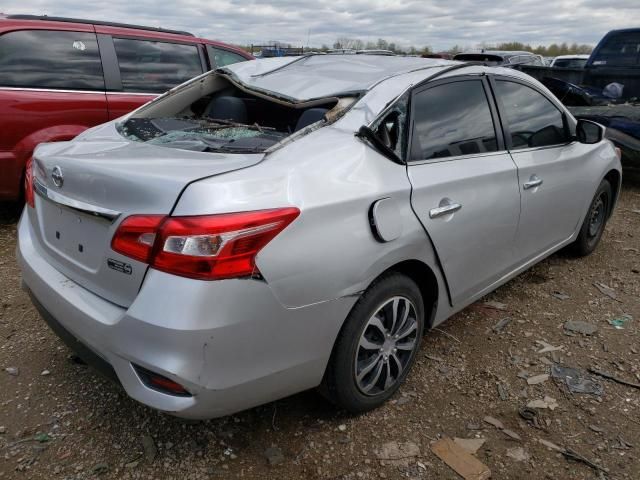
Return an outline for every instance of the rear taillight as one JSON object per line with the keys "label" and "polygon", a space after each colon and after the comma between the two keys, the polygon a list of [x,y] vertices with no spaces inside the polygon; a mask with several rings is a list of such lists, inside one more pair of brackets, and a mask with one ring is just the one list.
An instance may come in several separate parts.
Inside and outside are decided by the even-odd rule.
{"label": "rear taillight", "polygon": [[152,250],[158,229],[166,217],[162,215],[135,215],[127,218],[122,222],[112,240],[112,249],[117,252],[129,257],[145,263],[150,263]]}
{"label": "rear taillight", "polygon": [[300,212],[296,207],[278,209],[204,216],[167,217],[152,216],[130,216],[122,222],[112,241],[113,250],[125,255],[150,264],[155,269],[186,277],[207,280],[234,278],[253,275],[258,273],[255,261],[258,252],[298,216]]}
{"label": "rear taillight", "polygon": [[27,161],[25,166],[25,170],[24,187],[25,200],[28,206],[35,208],[34,190],[33,175],[33,160],[31,156]]}
{"label": "rear taillight", "polygon": [[618,147],[614,147],[615,152],[618,159],[621,160],[622,158],[622,152],[620,148]]}

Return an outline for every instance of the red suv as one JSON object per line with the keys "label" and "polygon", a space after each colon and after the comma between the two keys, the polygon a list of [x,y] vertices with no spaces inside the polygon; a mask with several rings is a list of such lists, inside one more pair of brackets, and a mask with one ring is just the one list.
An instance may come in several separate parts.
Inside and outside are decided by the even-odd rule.
{"label": "red suv", "polygon": [[213,68],[254,58],[246,52],[225,44],[195,37],[191,33],[140,26],[55,17],[23,15],[0,16],[0,150],[0,200],[14,200],[20,197],[24,169],[36,145],[42,142],[69,140],[88,128],[118,117],[149,101],[170,88]]}

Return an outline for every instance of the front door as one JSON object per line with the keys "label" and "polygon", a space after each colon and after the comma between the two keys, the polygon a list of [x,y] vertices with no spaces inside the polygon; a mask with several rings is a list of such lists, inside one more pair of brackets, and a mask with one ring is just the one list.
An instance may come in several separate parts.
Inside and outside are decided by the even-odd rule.
{"label": "front door", "polygon": [[448,282],[454,305],[478,294],[510,272],[517,263],[514,243],[520,212],[520,200],[517,171],[511,156],[505,150],[494,107],[490,101],[488,82],[481,76],[475,78],[455,79],[429,85],[414,92],[412,96],[410,149],[408,155],[408,173],[412,186],[412,206],[434,244]]}
{"label": "front door", "polygon": [[572,141],[567,122],[561,110],[549,99],[536,89],[517,81],[497,78],[493,84],[502,117],[506,142],[518,170],[521,195],[521,216],[516,241],[518,251],[523,263],[547,252],[571,237],[575,231],[582,215],[587,197],[592,194],[591,180],[584,165],[584,157],[591,147]]}

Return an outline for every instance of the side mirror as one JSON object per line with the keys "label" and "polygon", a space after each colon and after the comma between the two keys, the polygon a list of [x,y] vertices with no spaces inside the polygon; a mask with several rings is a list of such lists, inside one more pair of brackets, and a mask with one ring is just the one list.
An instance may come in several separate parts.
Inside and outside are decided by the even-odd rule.
{"label": "side mirror", "polygon": [[576,130],[576,137],[579,142],[585,144],[595,144],[600,142],[604,137],[604,127],[598,123],[588,120],[582,119],[578,119]]}

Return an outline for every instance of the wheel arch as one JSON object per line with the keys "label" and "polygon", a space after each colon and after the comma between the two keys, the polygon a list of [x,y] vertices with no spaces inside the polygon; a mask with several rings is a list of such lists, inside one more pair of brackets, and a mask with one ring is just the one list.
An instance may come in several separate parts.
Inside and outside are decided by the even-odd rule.
{"label": "wheel arch", "polygon": [[[433,324],[437,312],[439,293],[439,287],[438,278],[432,267],[420,260],[414,259],[408,259],[396,263],[388,267],[369,282],[365,289],[360,292],[360,296],[382,278],[387,275],[394,273],[401,274],[406,276],[416,283],[422,296],[425,310],[425,324],[424,332],[426,333]],[[347,322],[345,320],[341,325],[338,333],[334,341],[331,352],[323,377],[322,381],[318,388],[319,392],[327,398],[331,399],[331,392],[333,388],[327,381],[327,373],[328,373],[335,355],[336,347]],[[347,318],[358,304],[357,301],[351,308],[346,318]]]}
{"label": "wheel arch", "polygon": [[20,172],[16,191],[18,200],[24,197],[24,185],[25,169],[28,159],[32,157],[36,148],[40,143],[51,142],[67,141],[71,140],[90,127],[83,125],[57,125],[32,132],[14,145],[13,153],[15,160],[19,166]]}
{"label": "wheel arch", "polygon": [[[367,290],[381,278],[388,274],[393,272],[402,274],[414,281],[420,290],[425,308],[425,332],[430,329],[434,322],[438,308],[439,292],[439,286],[437,277],[433,269],[421,260],[413,259],[408,259],[396,263],[388,267],[369,282],[365,289],[360,292],[360,295]],[[343,321],[336,336],[338,339],[346,322]],[[357,301],[349,311],[349,315],[358,303]]]}
{"label": "wheel arch", "polygon": [[405,260],[390,267],[381,274],[382,275],[392,271],[403,274],[412,279],[417,285],[420,290],[425,308],[425,331],[432,326],[438,306],[439,288],[437,277],[431,267],[419,260]]}

